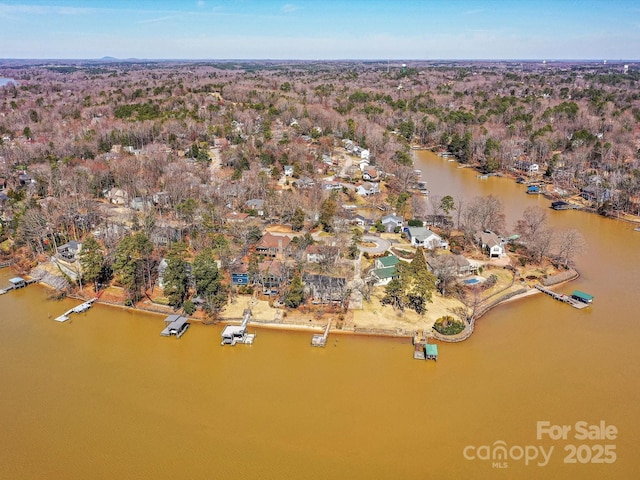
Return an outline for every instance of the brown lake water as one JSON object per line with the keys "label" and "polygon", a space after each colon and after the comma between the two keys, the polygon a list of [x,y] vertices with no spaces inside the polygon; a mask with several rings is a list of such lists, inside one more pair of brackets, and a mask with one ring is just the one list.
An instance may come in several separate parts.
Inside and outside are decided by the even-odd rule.
{"label": "brown lake water", "polygon": [[[417,476],[423,478],[638,478],[640,459],[636,453],[640,438],[640,317],[637,313],[640,288],[640,234],[627,224],[576,211],[550,212],[551,223],[558,228],[578,228],[588,242],[588,251],[576,261],[582,277],[559,290],[569,292],[576,288],[595,295],[594,306],[581,312],[541,294],[496,308],[478,322],[474,336],[461,344],[441,344],[438,363],[414,361],[409,340],[330,335],[326,349],[310,348],[311,333],[259,330],[254,346],[220,347],[220,326],[193,325],[180,340],[160,337],[164,317],[98,305],[63,325],[52,320],[78,301],[48,301],[45,289],[35,285],[0,297],[0,479],[255,479],[396,479]],[[528,205],[549,206],[549,200],[524,194],[525,187],[502,178],[477,179],[475,172],[420,151],[415,162],[433,195],[473,196],[493,193],[504,200],[510,225]],[[575,423],[615,425],[616,439],[576,440]],[[566,439],[537,438],[536,424],[541,421],[571,426]],[[483,460],[483,446],[495,447],[501,440],[509,451],[506,460]],[[554,448],[545,467],[540,454],[527,465],[518,452]],[[612,445],[616,460],[605,464],[598,446]],[[0,269],[0,288],[6,284],[13,272]],[[564,463],[572,459],[570,443],[580,452],[575,463]]]}

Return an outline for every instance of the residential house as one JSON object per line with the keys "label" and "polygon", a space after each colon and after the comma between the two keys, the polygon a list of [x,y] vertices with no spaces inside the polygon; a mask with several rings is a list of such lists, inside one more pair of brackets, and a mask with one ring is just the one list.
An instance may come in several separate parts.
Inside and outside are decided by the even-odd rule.
{"label": "residential house", "polygon": [[356,188],[356,193],[362,196],[368,196],[380,193],[378,184],[374,183],[366,182]]}
{"label": "residential house", "polygon": [[321,263],[324,259],[324,254],[320,250],[317,244],[313,244],[306,247],[305,252],[305,257],[307,262],[312,263]]}
{"label": "residential house", "polygon": [[365,228],[365,231],[370,225],[374,224],[372,220],[368,218],[358,214],[353,218],[352,223],[358,226]]}
{"label": "residential house", "polygon": [[394,279],[398,278],[397,268],[394,265],[393,267],[389,267],[373,269],[369,272],[370,277],[374,280],[374,286],[383,286],[388,284]]}
{"label": "residential house", "polygon": [[305,258],[308,263],[330,263],[335,264],[338,260],[340,251],[339,247],[334,244],[330,245],[321,243],[322,244],[317,244],[309,245],[305,250]]}
{"label": "residential house", "polygon": [[386,215],[381,218],[381,222],[384,227],[386,232],[393,232],[397,228],[402,229],[404,221],[402,217],[398,216],[394,214],[390,214]]}
{"label": "residential house", "polygon": [[343,186],[342,187],[342,183],[334,181],[327,181],[322,183],[324,184],[322,185],[323,189],[328,191],[333,190],[341,190]]}
{"label": "residential house", "polygon": [[168,193],[163,191],[159,191],[161,192],[157,192],[152,195],[152,200],[154,204],[163,207],[167,207],[170,203],[170,199]]}
{"label": "residential house", "polygon": [[261,217],[264,216],[264,209],[265,201],[261,199],[250,199],[245,203],[245,207],[250,210],[255,211],[257,215]]}
{"label": "residential house", "polygon": [[19,174],[18,179],[20,187],[21,186],[28,186],[35,183],[36,182],[34,178],[25,172]]}
{"label": "residential house", "polygon": [[440,272],[444,269],[446,269],[458,276],[465,276],[474,273],[476,273],[480,265],[478,263],[469,261],[467,258],[461,255],[453,254],[432,254],[426,256],[426,259],[429,270],[433,272]]}
{"label": "residential house", "polygon": [[447,248],[448,244],[438,235],[425,227],[406,227],[405,232],[409,241],[410,241],[411,245],[422,247],[429,249],[443,248]]}
{"label": "residential house", "polygon": [[375,167],[370,166],[366,166],[362,172],[362,176],[363,180],[368,181],[372,181],[372,182],[381,180],[379,178],[379,177],[378,173]]}
{"label": "residential house", "polygon": [[610,188],[605,188],[598,184],[592,184],[587,186],[580,189],[580,194],[582,198],[589,201],[598,203],[602,203],[612,198],[612,192]]}
{"label": "residential house", "polygon": [[506,252],[504,246],[504,241],[496,234],[492,232],[488,231],[484,231],[477,234],[477,239],[483,250],[487,251],[490,258],[500,258],[505,256]]}
{"label": "residential house", "polygon": [[81,250],[82,246],[82,242],[73,241],[64,244],[57,248],[57,254],[58,258],[67,262],[72,263],[76,261]]}
{"label": "residential house", "polygon": [[268,232],[257,242],[255,249],[257,254],[263,255],[274,258],[277,257],[286,257],[289,252],[289,246],[291,242],[290,238],[286,236],[277,236]]}
{"label": "residential house", "polygon": [[122,189],[114,187],[109,190],[105,192],[105,196],[111,204],[118,205],[126,205],[128,197],[127,193]]}
{"label": "residential house", "polygon": [[240,286],[245,286],[249,284],[249,280],[248,267],[246,263],[242,262],[238,264],[231,267],[231,280],[233,285]]}
{"label": "residential house", "polygon": [[301,177],[297,179],[295,183],[296,183],[297,188],[310,188],[314,186],[315,186],[315,181],[311,178],[307,176],[301,176]]}
{"label": "residential house", "polygon": [[303,279],[305,290],[312,304],[341,304],[346,300],[345,296],[346,292],[346,279],[342,277],[334,277],[326,275],[304,274]]}
{"label": "residential house", "polygon": [[397,266],[400,260],[397,256],[393,255],[388,255],[376,258],[374,262],[374,268],[384,268],[393,267]]}
{"label": "residential house", "polygon": [[386,255],[388,256],[380,257],[375,259],[373,268],[369,271],[368,275],[374,282],[374,286],[382,286],[386,285],[396,278],[398,278],[397,266],[400,261],[399,258],[393,255]]}
{"label": "residential house", "polygon": [[150,239],[154,245],[164,247],[169,246],[173,243],[181,240],[182,236],[182,232],[179,228],[167,226],[156,226],[150,235]]}
{"label": "residential house", "polygon": [[143,210],[152,208],[152,202],[147,199],[143,197],[138,196],[133,198],[130,202],[130,207],[135,210],[138,211],[143,211]]}
{"label": "residential house", "polygon": [[538,173],[540,168],[538,164],[527,161],[516,161],[514,164],[514,168],[517,170],[524,171],[529,174],[534,174]]}
{"label": "residential house", "polygon": [[262,286],[262,293],[265,295],[277,295],[281,286],[284,281],[284,271],[282,262],[278,260],[267,260],[262,262],[258,266],[258,273],[256,282]]}
{"label": "residential house", "polygon": [[284,175],[290,177],[292,177],[294,173],[294,169],[293,165],[285,165],[284,168]]}
{"label": "residential house", "polygon": [[442,227],[453,226],[453,222],[447,215],[439,214],[434,214],[430,215],[426,215],[424,218],[424,225],[429,226]]}
{"label": "residential house", "polygon": [[4,178],[0,178],[0,191],[2,191],[6,189],[7,185],[7,180]]}
{"label": "residential house", "polygon": [[226,213],[225,218],[228,223],[240,223],[245,221],[249,216],[249,214],[241,212],[233,211],[233,212]]}

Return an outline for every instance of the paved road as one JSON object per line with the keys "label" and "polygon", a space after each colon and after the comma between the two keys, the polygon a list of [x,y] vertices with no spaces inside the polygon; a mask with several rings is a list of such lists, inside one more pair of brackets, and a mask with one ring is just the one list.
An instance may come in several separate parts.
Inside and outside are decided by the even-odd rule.
{"label": "paved road", "polygon": [[369,253],[370,254],[381,254],[388,250],[391,246],[391,242],[385,239],[379,237],[368,235],[363,235],[363,243],[376,243],[375,247],[366,247],[360,246],[358,247],[360,251]]}

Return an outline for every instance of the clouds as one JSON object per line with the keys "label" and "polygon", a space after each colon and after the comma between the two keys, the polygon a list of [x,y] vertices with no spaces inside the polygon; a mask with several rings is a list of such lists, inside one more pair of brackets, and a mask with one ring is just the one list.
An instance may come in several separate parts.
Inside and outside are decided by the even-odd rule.
{"label": "clouds", "polygon": [[286,4],[282,6],[281,11],[282,13],[289,14],[297,11],[301,9],[301,7],[291,4]]}

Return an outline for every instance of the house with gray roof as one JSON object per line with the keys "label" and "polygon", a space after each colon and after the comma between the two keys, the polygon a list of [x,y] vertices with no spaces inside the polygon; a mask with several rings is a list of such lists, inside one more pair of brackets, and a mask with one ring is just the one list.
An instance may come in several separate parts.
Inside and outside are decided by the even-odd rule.
{"label": "house with gray roof", "polygon": [[505,256],[506,254],[504,246],[505,241],[498,236],[498,235],[493,232],[488,231],[484,231],[477,234],[476,237],[482,249],[488,253],[490,258],[500,258]]}
{"label": "house with gray roof", "polygon": [[386,215],[381,218],[381,222],[387,232],[393,232],[397,228],[402,228],[404,221],[402,217],[398,216],[394,214],[390,214]]}
{"label": "house with gray roof", "polygon": [[405,231],[407,238],[413,246],[422,247],[428,249],[447,248],[449,244],[438,235],[425,227],[407,227]]}

